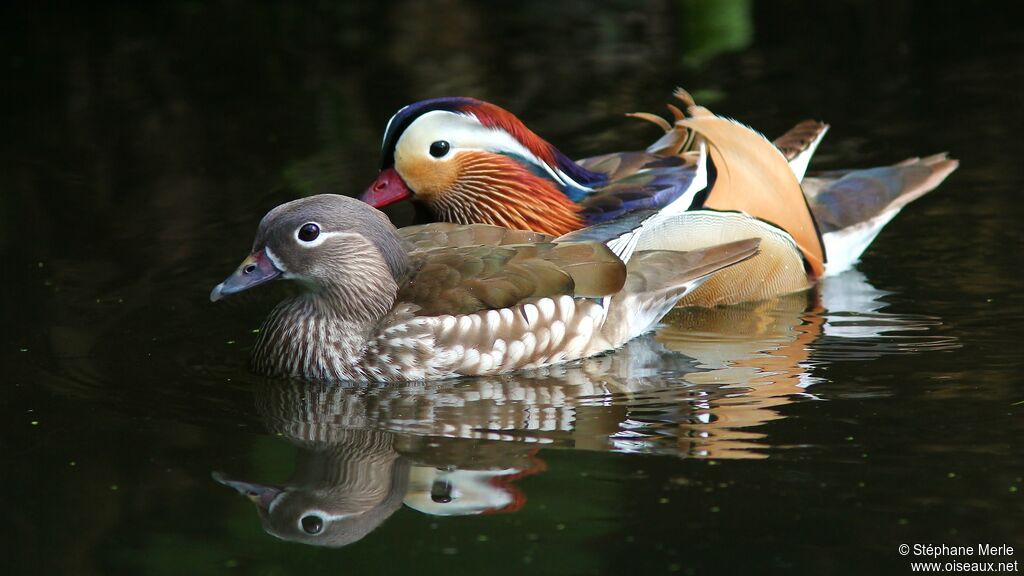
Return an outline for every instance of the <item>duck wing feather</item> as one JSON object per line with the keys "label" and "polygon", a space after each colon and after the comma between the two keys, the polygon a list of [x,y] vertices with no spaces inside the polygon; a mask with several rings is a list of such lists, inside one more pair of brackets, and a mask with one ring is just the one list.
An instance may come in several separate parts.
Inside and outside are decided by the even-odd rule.
{"label": "duck wing feather", "polygon": [[468,314],[482,310],[507,308],[531,299],[565,295],[596,298],[613,294],[620,290],[625,281],[626,267],[610,249],[600,242],[578,242],[552,243],[487,246],[483,245],[445,247],[411,253],[409,270],[398,291],[398,301],[417,305],[419,315]]}

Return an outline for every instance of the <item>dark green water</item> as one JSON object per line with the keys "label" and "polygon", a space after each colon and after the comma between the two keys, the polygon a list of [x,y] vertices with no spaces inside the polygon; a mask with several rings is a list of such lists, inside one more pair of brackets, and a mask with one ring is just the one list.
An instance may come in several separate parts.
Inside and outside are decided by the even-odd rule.
{"label": "dark green water", "polygon": [[[477,3],[449,0],[381,5],[194,3],[43,10],[29,3],[2,11],[2,194],[3,296],[2,485],[4,516],[0,565],[4,574],[280,574],[411,573],[566,574],[911,573],[899,544],[1024,546],[1024,355],[1019,344],[1024,314],[1023,203],[1024,29],[994,3],[804,2]],[[260,380],[245,367],[254,331],[282,292],[273,288],[213,306],[206,295],[246,254],[263,212],[297,195],[321,192],[358,193],[374,177],[383,124],[399,106],[434,95],[471,95],[501,103],[574,157],[644,145],[657,135],[622,112],[660,109],[678,84],[713,109],[775,136],[805,117],[824,119],[833,126],[811,169],[869,166],[947,150],[963,163],[941,188],[906,209],[881,235],[854,272],[831,280],[815,293],[737,309],[673,314],[666,328],[606,357],[538,373],[414,386],[318,386]],[[211,478],[214,471],[243,482],[293,486],[295,510],[375,511],[320,538],[357,542],[337,549],[284,541],[264,532],[253,504]],[[271,532],[295,533],[296,516],[270,521]],[[966,560],[1020,562],[1021,551]],[[410,221],[409,208],[398,207],[395,221]]]}

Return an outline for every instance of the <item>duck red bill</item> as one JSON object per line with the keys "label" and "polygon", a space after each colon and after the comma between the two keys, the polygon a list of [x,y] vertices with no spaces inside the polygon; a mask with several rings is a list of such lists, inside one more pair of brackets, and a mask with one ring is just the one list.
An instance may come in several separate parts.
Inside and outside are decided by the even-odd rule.
{"label": "duck red bill", "polygon": [[234,273],[212,290],[210,296],[211,301],[216,301],[224,297],[256,286],[277,278],[282,273],[267,256],[264,250],[260,250],[247,257],[239,266]]}
{"label": "duck red bill", "polygon": [[381,171],[375,180],[359,198],[377,209],[411,197],[412,193],[404,181],[394,168],[388,168]]}

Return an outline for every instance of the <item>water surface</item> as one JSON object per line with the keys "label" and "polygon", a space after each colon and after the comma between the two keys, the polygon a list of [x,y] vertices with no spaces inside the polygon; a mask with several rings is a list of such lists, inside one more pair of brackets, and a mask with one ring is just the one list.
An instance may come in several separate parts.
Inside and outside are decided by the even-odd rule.
{"label": "water surface", "polygon": [[[2,171],[4,279],[3,491],[7,505],[2,558],[12,574],[209,574],[466,573],[618,574],[627,573],[908,573],[899,543],[1005,544],[1023,548],[1022,354],[1021,145],[1024,33],[996,9],[926,3],[695,2],[490,4],[448,0],[367,5],[320,3],[314,9],[272,3],[248,9],[230,2],[41,9],[29,4],[5,14]],[[657,135],[622,112],[661,109],[676,84],[690,89],[701,102],[774,136],[808,116],[833,125],[811,169],[869,166],[947,150],[963,164],[941,188],[903,211],[853,270],[806,294],[727,309],[672,312],[664,327],[617,352],[575,364],[501,377],[410,385],[319,385],[260,379],[246,369],[255,330],[285,287],[275,286],[212,305],[206,295],[246,253],[263,212],[298,195],[325,192],[355,194],[374,177],[383,124],[398,107],[425,97],[462,93],[501,103],[574,157],[645,145]],[[254,505],[214,479],[254,491],[290,489],[288,504],[261,519]],[[310,512],[352,515],[312,538],[298,530]],[[406,206],[390,211],[398,223],[418,217]]]}

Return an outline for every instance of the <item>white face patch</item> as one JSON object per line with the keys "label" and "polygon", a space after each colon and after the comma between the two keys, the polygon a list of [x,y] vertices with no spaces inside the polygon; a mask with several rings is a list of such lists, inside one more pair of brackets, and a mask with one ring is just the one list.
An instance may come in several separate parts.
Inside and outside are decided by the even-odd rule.
{"label": "white face patch", "polygon": [[[404,131],[395,146],[396,161],[399,157],[422,158],[439,161],[449,158],[454,151],[481,151],[495,153],[506,153],[526,158],[544,170],[556,181],[586,190],[591,189],[575,181],[561,170],[548,165],[506,131],[496,128],[489,128],[481,124],[475,115],[436,110],[421,115]],[[440,158],[433,157],[429,152],[432,143],[443,140],[450,144],[450,151]]]}

